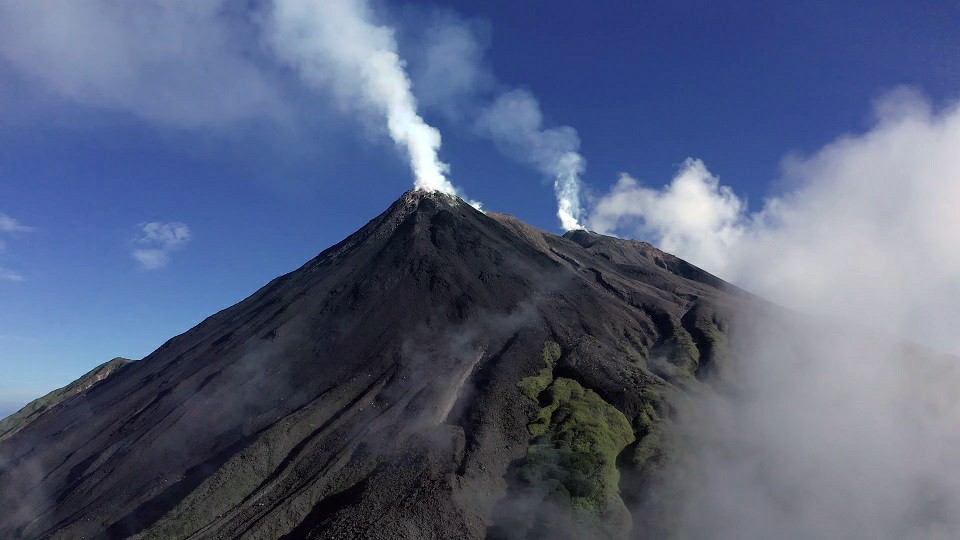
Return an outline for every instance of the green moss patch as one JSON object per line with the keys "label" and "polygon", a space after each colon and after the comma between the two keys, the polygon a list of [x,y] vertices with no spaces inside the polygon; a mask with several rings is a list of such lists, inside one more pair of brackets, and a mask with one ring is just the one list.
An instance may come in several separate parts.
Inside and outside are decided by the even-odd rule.
{"label": "green moss patch", "polygon": [[700,352],[692,336],[681,326],[677,326],[667,343],[673,350],[670,360],[676,366],[691,372],[697,367],[700,357]]}
{"label": "green moss patch", "polygon": [[620,537],[629,527],[629,515],[620,496],[617,457],[634,439],[633,429],[625,416],[593,391],[582,387],[577,381],[567,378],[553,378],[553,365],[560,356],[560,347],[550,341],[545,347],[543,356],[546,366],[535,376],[523,379],[519,384],[521,392],[541,405],[529,427],[531,442],[525,457],[515,470],[515,493],[510,496],[514,503],[508,510],[509,516],[500,527],[499,534],[510,538],[555,537],[551,530],[558,532],[566,524],[585,528],[602,537]]}
{"label": "green moss patch", "polygon": [[[698,328],[703,334],[708,355],[705,362],[701,361],[701,368],[704,363],[709,370],[701,375],[709,373],[720,375],[722,379],[726,374],[730,366],[730,354],[728,338],[723,328],[719,327],[714,321],[708,321]],[[698,372],[698,377],[702,373]]]}
{"label": "green moss patch", "polygon": [[616,466],[617,455],[635,439],[627,417],[594,392],[583,388],[575,379],[557,378],[545,391],[541,409],[535,421],[530,424],[530,433],[534,439],[528,450],[526,462],[519,470],[520,479],[532,489],[557,502],[567,503],[574,509],[577,520],[592,521],[602,517],[617,506],[622,506],[618,489],[619,473]]}
{"label": "green moss patch", "polygon": [[654,388],[646,387],[643,392],[645,406],[636,420],[636,431],[639,441],[633,450],[632,459],[632,464],[638,471],[649,471],[662,465],[669,458],[665,437],[665,430],[668,423],[669,409],[663,395]]}
{"label": "green moss patch", "polygon": [[540,393],[547,388],[553,378],[553,366],[560,357],[561,353],[560,346],[556,342],[548,341],[543,348],[542,355],[545,367],[540,370],[536,376],[528,377],[521,380],[518,385],[522,393],[527,397],[536,401]]}

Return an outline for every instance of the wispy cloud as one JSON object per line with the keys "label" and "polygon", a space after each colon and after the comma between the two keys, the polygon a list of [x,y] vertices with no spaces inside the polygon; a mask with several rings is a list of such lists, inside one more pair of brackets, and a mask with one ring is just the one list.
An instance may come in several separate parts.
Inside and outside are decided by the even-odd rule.
{"label": "wispy cloud", "polygon": [[[0,252],[6,251],[6,237],[13,237],[21,233],[27,233],[33,231],[33,227],[24,225],[12,217],[4,213],[0,212]],[[24,276],[19,272],[6,267],[0,264],[0,280],[16,282],[24,281]]]}
{"label": "wispy cloud", "polygon": [[23,225],[17,220],[3,213],[0,213],[0,233],[6,233],[29,232],[34,231],[33,227]]}
{"label": "wispy cloud", "polygon": [[286,113],[280,91],[260,59],[262,49],[257,42],[253,13],[243,12],[226,0],[184,0],[119,3],[109,0],[53,0],[42,2],[0,2],[0,54],[10,65],[61,96],[87,106],[124,111],[156,123],[178,127],[220,126],[252,118],[281,117]]}
{"label": "wispy cloud", "polygon": [[0,280],[18,282],[24,281],[25,278],[19,273],[4,267],[0,267]]}
{"label": "wispy cloud", "polygon": [[135,239],[135,247],[130,255],[146,270],[155,270],[165,267],[171,260],[171,253],[182,248],[190,241],[191,237],[190,229],[186,224],[178,222],[163,223],[159,222],[150,222],[141,225],[141,231]]}
{"label": "wispy cloud", "polygon": [[453,13],[445,11],[434,14],[431,24],[419,34],[412,59],[411,74],[421,102],[424,107],[437,111],[452,121],[469,121],[476,111],[480,96],[495,91],[496,80],[483,61],[489,40],[490,29],[488,23],[475,20],[464,20]]}
{"label": "wispy cloud", "polygon": [[[419,116],[417,101],[394,35],[395,28],[379,19],[367,0],[272,0],[265,2],[235,2],[228,0],[148,0],[118,3],[114,0],[54,1],[0,3],[0,60],[52,93],[84,106],[125,112],[158,125],[218,132],[248,122],[276,122],[296,129],[313,123],[303,108],[335,101],[347,108],[353,122],[359,112],[369,114],[358,125],[385,130],[408,158],[417,188],[460,193],[446,177],[448,166],[440,160],[441,133]],[[304,92],[303,82],[314,96]]]}

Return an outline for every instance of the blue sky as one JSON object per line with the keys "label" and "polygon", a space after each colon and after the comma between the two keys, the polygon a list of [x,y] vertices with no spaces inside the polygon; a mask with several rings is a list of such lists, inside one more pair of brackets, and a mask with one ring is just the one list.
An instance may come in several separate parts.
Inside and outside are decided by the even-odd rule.
{"label": "blue sky", "polygon": [[[244,58],[257,68],[255,83],[243,67],[221,63],[207,42],[187,43],[177,58],[205,57],[212,63],[151,63],[139,84],[111,79],[111,56],[60,31],[44,34],[20,23],[16,41],[0,39],[0,212],[28,229],[0,231],[0,266],[23,278],[0,280],[0,415],[116,356],[139,358],[216,311],[241,300],[275,276],[290,271],[370,220],[413,184],[408,165],[387,136],[367,116],[340,106],[330,89],[311,87],[271,57],[244,9],[229,3],[215,15],[246,48]],[[651,186],[666,185],[687,157],[700,158],[754,208],[781,188],[781,163],[785,156],[810,154],[844,134],[865,131],[874,123],[874,101],[891,89],[905,85],[918,89],[938,106],[956,100],[960,82],[960,7],[937,2],[833,2],[757,3],[564,1],[545,3],[489,2],[377,2],[371,7],[378,23],[395,26],[399,45],[425,120],[443,133],[440,158],[451,166],[450,180],[487,208],[512,214],[547,230],[560,233],[551,182],[529,165],[507,157],[473,127],[471,117],[490,97],[512,89],[525,89],[540,102],[545,127],[571,126],[579,136],[588,210],[592,194],[604,193],[623,171]],[[475,92],[432,104],[436,81],[425,79],[424,36],[441,24],[465,30],[477,46]],[[146,223],[184,223],[190,238],[164,247],[162,238],[144,239]],[[169,263],[149,270],[131,256],[138,248],[168,250]],[[6,6],[0,13],[0,27],[37,15]],[[237,85],[249,90],[233,107],[223,95]],[[196,105],[182,109],[161,101],[164,95]],[[218,65],[209,79],[188,67]],[[153,40],[132,33],[115,39]],[[103,72],[107,83],[85,79]]]}

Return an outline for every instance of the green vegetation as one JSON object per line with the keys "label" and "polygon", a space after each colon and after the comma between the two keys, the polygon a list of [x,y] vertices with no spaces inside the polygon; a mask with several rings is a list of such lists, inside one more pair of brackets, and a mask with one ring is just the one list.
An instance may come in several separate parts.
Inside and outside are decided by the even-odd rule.
{"label": "green vegetation", "polygon": [[649,349],[648,345],[646,345],[641,337],[628,329],[623,329],[623,339],[618,340],[618,348],[634,363],[645,367]]}
{"label": "green vegetation", "polygon": [[711,344],[718,346],[725,347],[727,339],[725,332],[712,321],[711,321],[706,324],[706,335]]}
{"label": "green vegetation", "polygon": [[629,529],[631,517],[624,504],[619,490],[620,466],[630,471],[633,488],[629,495],[656,503],[663,488],[660,475],[666,465],[676,459],[676,434],[671,426],[672,405],[687,385],[696,385],[700,367],[721,368],[728,353],[728,339],[724,325],[713,317],[702,316],[686,326],[675,320],[663,329],[666,333],[655,343],[627,330],[618,331],[617,349],[623,361],[616,370],[625,384],[640,393],[641,408],[629,418],[594,391],[583,387],[576,379],[555,376],[555,366],[561,356],[560,345],[548,341],[543,348],[543,367],[533,376],[522,379],[517,385],[521,393],[538,405],[528,425],[530,440],[526,455],[512,468],[510,495],[503,503],[494,536],[513,538],[548,538],[565,536],[566,527],[574,527],[590,537],[623,537]]}
{"label": "green vegetation", "polygon": [[636,432],[639,440],[633,451],[632,463],[639,471],[648,471],[663,464],[668,457],[665,436],[665,427],[668,423],[668,407],[662,394],[656,389],[652,387],[646,387],[642,393],[646,405],[636,420]]}
{"label": "green vegetation", "polygon": [[672,348],[673,352],[670,359],[671,363],[680,368],[693,372],[699,363],[700,353],[692,336],[681,326],[676,326],[672,335],[667,342]]}
{"label": "green vegetation", "polygon": [[561,352],[559,344],[552,341],[547,341],[543,349],[542,355],[545,365],[536,376],[529,377],[522,379],[518,385],[522,393],[527,397],[535,401],[537,400],[540,393],[549,385],[553,378],[552,372],[554,364],[561,357]]}
{"label": "green vegetation", "polygon": [[[533,534],[550,537],[543,527],[557,526],[564,521],[543,513],[549,509],[567,511],[577,524],[588,527],[601,536],[614,537],[621,535],[629,521],[629,515],[619,495],[619,473],[616,463],[617,457],[635,438],[627,417],[593,391],[582,387],[576,380],[565,378],[553,378],[552,367],[560,355],[559,345],[549,341],[544,348],[543,356],[546,366],[536,376],[523,379],[519,384],[521,391],[541,406],[529,427],[531,442],[526,456],[515,472],[523,497],[528,502],[511,523],[509,536],[523,538]],[[541,502],[535,505],[528,504],[531,500]]]}
{"label": "green vegetation", "polygon": [[652,348],[648,360],[653,372],[673,385],[686,385],[693,379],[701,360],[701,351],[698,347],[696,341],[687,329],[677,323],[671,323],[671,329],[669,334]]}
{"label": "green vegetation", "polygon": [[120,368],[129,364],[132,360],[121,358],[116,358],[95,368],[67,386],[55,390],[31,402],[17,412],[0,421],[0,441],[8,438],[24,428],[43,414],[65,400],[88,390],[94,385],[106,378]]}
{"label": "green vegetation", "polygon": [[711,372],[718,375],[723,378],[728,375],[728,371],[730,367],[730,354],[727,336],[723,328],[719,327],[714,321],[708,321],[700,328],[707,342],[707,351],[709,351],[709,368]]}
{"label": "green vegetation", "polygon": [[633,432],[625,416],[593,391],[585,389],[573,379],[557,378],[546,390],[543,405],[535,421],[529,426],[533,441],[528,451],[526,461],[519,471],[519,478],[534,490],[557,502],[568,503],[579,520],[591,521],[601,517],[618,504],[622,505],[618,489],[619,473],[616,466],[617,455],[634,440]]}

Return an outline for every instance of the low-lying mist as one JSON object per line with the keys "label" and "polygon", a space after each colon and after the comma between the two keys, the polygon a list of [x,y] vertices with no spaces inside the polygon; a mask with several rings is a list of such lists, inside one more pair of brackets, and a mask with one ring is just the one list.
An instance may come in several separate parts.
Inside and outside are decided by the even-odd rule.
{"label": "low-lying mist", "polygon": [[957,538],[960,530],[960,458],[955,451],[960,435],[956,427],[960,414],[960,401],[956,392],[960,379],[955,357],[942,356],[870,330],[859,330],[797,316],[765,313],[739,323],[743,332],[734,337],[737,363],[724,380],[712,381],[714,388],[680,405],[677,423],[678,456],[663,475],[668,527],[682,538]]}

